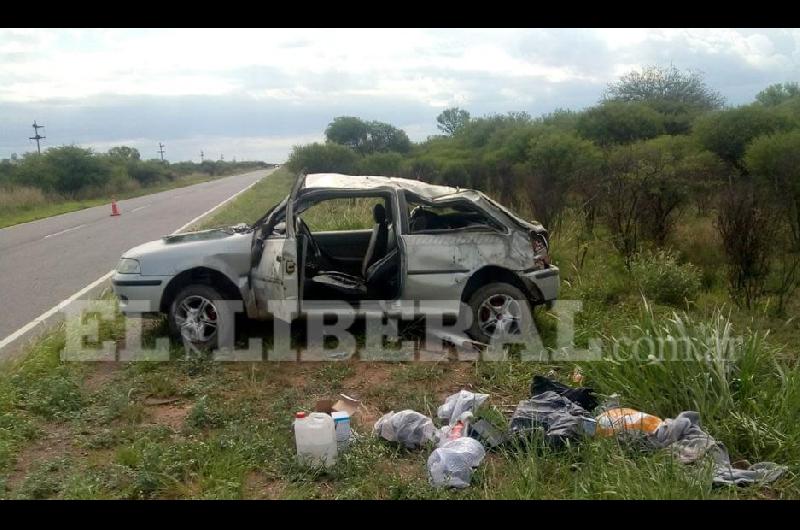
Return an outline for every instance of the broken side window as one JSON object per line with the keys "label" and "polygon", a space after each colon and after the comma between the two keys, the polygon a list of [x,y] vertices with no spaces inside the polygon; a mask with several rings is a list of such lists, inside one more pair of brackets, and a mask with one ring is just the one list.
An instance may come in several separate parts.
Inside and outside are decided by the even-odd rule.
{"label": "broken side window", "polygon": [[470,201],[466,199],[456,199],[438,204],[424,201],[410,194],[406,194],[406,202],[408,209],[409,229],[411,233],[433,233],[441,231],[462,230],[487,230],[504,232],[505,228],[500,222],[494,219]]}

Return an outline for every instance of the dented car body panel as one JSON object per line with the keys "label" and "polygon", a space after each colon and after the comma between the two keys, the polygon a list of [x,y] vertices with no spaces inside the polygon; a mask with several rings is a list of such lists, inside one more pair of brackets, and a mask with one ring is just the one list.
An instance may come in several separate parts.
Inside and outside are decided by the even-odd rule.
{"label": "dented car body panel", "polygon": [[[149,300],[153,312],[166,312],[178,286],[195,280],[208,283],[243,301],[247,316],[262,319],[277,315],[267,309],[272,298],[289,298],[288,313],[305,312],[318,299],[336,299],[337,292],[347,300],[442,301],[442,311],[450,311],[479,286],[498,280],[518,286],[534,305],[557,299],[559,280],[559,269],[549,262],[548,233],[540,224],[522,219],[481,192],[392,177],[356,176],[327,173],[300,176],[289,196],[253,225],[168,236],[136,247],[124,253],[112,282],[124,313],[126,300]],[[341,260],[327,255],[334,244],[347,244],[348,233],[310,232],[299,216],[310,205],[340,197],[367,197],[376,200],[375,223],[360,275],[332,269]],[[354,245],[367,239],[364,229],[351,231]],[[373,248],[382,235],[387,242],[382,249]]]}

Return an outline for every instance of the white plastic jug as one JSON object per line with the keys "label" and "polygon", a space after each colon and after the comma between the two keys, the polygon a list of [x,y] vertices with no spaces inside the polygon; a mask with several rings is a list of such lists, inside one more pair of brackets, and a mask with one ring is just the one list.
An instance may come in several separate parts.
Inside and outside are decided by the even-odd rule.
{"label": "white plastic jug", "polygon": [[294,429],[298,459],[300,463],[308,465],[323,465],[327,467],[334,465],[337,457],[337,444],[334,420],[329,414],[318,412],[313,412],[307,416],[295,418]]}

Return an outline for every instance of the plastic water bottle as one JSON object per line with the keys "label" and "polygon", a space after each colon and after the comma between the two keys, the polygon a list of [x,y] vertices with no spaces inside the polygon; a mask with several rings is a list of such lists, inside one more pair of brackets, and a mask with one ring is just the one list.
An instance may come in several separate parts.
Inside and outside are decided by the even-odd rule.
{"label": "plastic water bottle", "polygon": [[337,444],[334,421],[330,415],[319,412],[313,412],[307,416],[305,412],[298,412],[295,417],[294,428],[298,460],[301,464],[310,465],[323,465],[327,467],[334,465],[337,457]]}

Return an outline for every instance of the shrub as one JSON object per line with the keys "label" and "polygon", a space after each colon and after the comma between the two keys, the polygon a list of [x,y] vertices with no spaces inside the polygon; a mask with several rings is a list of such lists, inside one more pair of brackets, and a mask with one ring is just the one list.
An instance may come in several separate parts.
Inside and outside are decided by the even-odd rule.
{"label": "shrub", "polygon": [[775,252],[774,244],[779,228],[779,216],[776,210],[756,195],[756,190],[751,186],[733,186],[724,193],[719,203],[715,225],[720,237],[727,260],[728,285],[731,297],[737,305],[749,308],[765,293],[766,283],[770,270],[770,264]]}
{"label": "shrub", "polygon": [[354,151],[342,145],[332,143],[322,144],[317,142],[302,146],[294,146],[286,164],[291,171],[297,172],[305,169],[308,173],[323,172],[353,173],[357,166],[360,157]]}
{"label": "shrub", "polygon": [[75,146],[65,146],[48,149],[44,155],[46,170],[52,177],[55,190],[62,193],[73,193],[90,186],[100,186],[107,182],[111,175],[111,164],[104,160],[95,156],[91,149],[86,149]]}
{"label": "shrub", "polygon": [[657,137],[665,132],[663,118],[659,113],[643,103],[609,101],[585,111],[579,118],[577,122],[577,129],[580,135],[600,145],[622,144],[645,139]]}
{"label": "shrub", "polygon": [[687,300],[692,300],[700,289],[701,281],[701,273],[697,267],[689,263],[679,264],[676,257],[669,251],[661,249],[655,252],[647,251],[640,253],[633,259],[631,269],[634,278],[645,297],[660,303],[675,305],[683,304]]}
{"label": "shrub", "polygon": [[147,161],[145,162],[128,163],[128,174],[142,185],[149,185],[170,179],[170,173],[166,165],[157,161]]}
{"label": "shrub", "polygon": [[694,136],[704,148],[714,153],[727,163],[743,172],[747,170],[742,161],[747,145],[755,138],[762,135],[784,130],[790,126],[789,120],[770,109],[760,106],[752,105],[721,111],[717,111],[701,116],[694,125]]}
{"label": "shrub", "polygon": [[375,153],[366,156],[359,162],[358,167],[359,173],[366,175],[399,176],[401,171],[402,165],[404,160],[402,155],[398,153]]}

